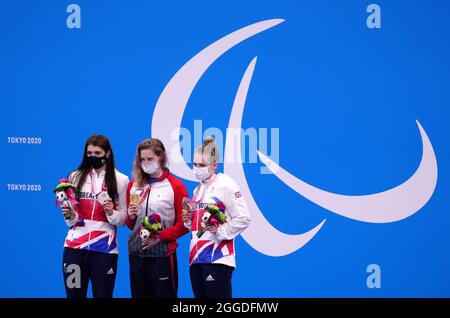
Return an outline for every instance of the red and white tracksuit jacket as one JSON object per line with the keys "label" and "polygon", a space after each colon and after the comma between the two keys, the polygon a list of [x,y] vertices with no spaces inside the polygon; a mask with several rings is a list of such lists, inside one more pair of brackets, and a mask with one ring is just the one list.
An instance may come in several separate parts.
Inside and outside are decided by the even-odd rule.
{"label": "red and white tracksuit jacket", "polygon": [[[80,196],[79,203],[76,207],[77,217],[73,220],[66,220],[67,225],[70,226],[65,242],[64,247],[76,249],[83,249],[91,251],[114,254],[118,254],[118,248],[116,230],[116,226],[121,226],[125,224],[127,216],[126,207],[126,192],[129,178],[125,175],[115,170],[118,193],[118,199],[114,204],[114,210],[111,216],[107,216],[102,206],[97,200],[97,195],[101,192],[107,190],[104,182],[105,174],[104,170],[97,175],[96,171],[93,168],[88,175],[82,187],[79,191]],[[69,175],[69,182],[76,184],[80,171],[75,171]]]}
{"label": "red and white tracksuit jacket", "polygon": [[[140,193],[140,211],[135,220],[131,220],[127,217],[127,225],[132,231],[129,238],[128,246],[130,255],[144,257],[165,257],[173,254],[178,246],[176,239],[190,231],[184,226],[182,216],[182,201],[184,197],[188,197],[187,191],[185,185],[168,170],[164,170],[160,177],[154,183],[145,185],[140,187],[131,180],[128,186],[127,195],[127,207],[129,204],[131,195],[137,191]],[[163,228],[159,234],[160,242],[151,249],[142,250],[139,230],[142,220],[146,215],[146,209],[148,201],[148,209],[147,214],[156,213],[160,215]]]}
{"label": "red and white tracksuit jacket", "polygon": [[[184,225],[192,230],[192,238],[190,244],[190,253],[189,258],[190,264],[224,264],[232,267],[236,267],[235,255],[234,238],[244,231],[250,223],[251,219],[247,206],[238,186],[235,181],[225,174],[220,173],[210,178],[206,183],[200,183],[198,187],[194,190],[194,195],[191,201],[192,208],[191,210],[192,222]],[[225,214],[227,218],[227,222],[219,225],[217,234],[212,234],[207,231],[198,239],[197,233],[201,228],[201,220],[206,207],[213,204],[219,207],[225,208]]]}

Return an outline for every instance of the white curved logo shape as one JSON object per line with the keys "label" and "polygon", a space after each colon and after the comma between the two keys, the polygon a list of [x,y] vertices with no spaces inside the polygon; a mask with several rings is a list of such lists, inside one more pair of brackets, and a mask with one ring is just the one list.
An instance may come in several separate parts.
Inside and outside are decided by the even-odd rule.
{"label": "white curved logo shape", "polygon": [[236,95],[231,114],[228,127],[237,132],[236,137],[237,145],[233,144],[232,139],[227,136],[225,146],[224,157],[224,172],[232,177],[240,186],[248,207],[251,212],[252,220],[251,226],[242,233],[243,238],[255,249],[264,254],[272,256],[281,256],[289,254],[299,249],[312,239],[324,224],[324,220],[314,228],[304,234],[292,235],[283,233],[276,229],[269,223],[260,210],[252,195],[247,182],[242,164],[232,163],[233,159],[228,159],[227,155],[236,155],[236,158],[241,158],[241,126],[244,107],[248,90],[251,80],[256,62],[256,56],[249,65],[242,79]]}
{"label": "white curved logo shape", "polygon": [[[423,144],[422,161],[414,175],[400,186],[384,192],[363,196],[347,196],[328,192],[311,186],[291,175],[263,154],[258,152],[260,158],[277,177],[300,194],[319,205],[331,211],[356,220],[379,223],[397,221],[407,217],[416,212],[428,201],[434,191],[437,179],[437,163],[432,146],[424,130],[418,122]],[[238,30],[218,40],[197,54],[182,67],[169,82],[161,94],[155,107],[152,120],[152,136],[158,136],[166,145],[166,149],[172,149],[171,159],[178,164],[172,167],[173,173],[185,179],[194,181],[191,170],[182,157],[178,139],[172,136],[174,129],[180,128],[183,114],[190,96],[197,83],[209,67],[223,54],[239,43],[284,21],[279,18],[256,23]],[[285,234],[274,228],[265,218],[254,199],[248,186],[242,164],[228,164],[227,153],[238,151],[237,158],[241,158],[240,147],[240,136],[236,136],[239,143],[233,150],[229,138],[226,138],[224,168],[225,172],[235,179],[240,186],[252,213],[252,224],[243,234],[244,239],[254,248],[265,255],[280,256],[290,254],[305,245],[322,227],[325,220],[308,232],[296,235]],[[241,129],[242,116],[248,89],[256,62],[256,57],[249,65],[241,81],[234,103],[228,128]]]}
{"label": "white curved logo shape", "polygon": [[[191,169],[186,163],[181,153],[178,138],[173,138],[173,131],[181,127],[182,118],[189,98],[198,81],[210,66],[222,55],[236,45],[252,36],[264,31],[283,22],[283,19],[272,19],[253,24],[238,30],[218,40],[200,52],[188,61],[173,77],[166,86],[160,96],[154,110],[152,121],[152,136],[156,136],[164,142],[167,149],[172,149],[170,156],[172,161],[178,163],[170,167],[173,173],[187,180],[196,181],[193,177]],[[241,191],[245,197],[252,214],[252,222],[250,226],[243,234],[243,238],[254,248],[264,254],[272,256],[282,256],[296,251],[309,241],[319,230],[325,221],[306,233],[297,235],[288,235],[277,230],[267,221],[254,200],[246,180],[242,165],[238,166],[228,164],[225,158],[224,167],[225,172],[231,175],[241,187]],[[238,91],[230,120],[229,127],[240,128],[244,103],[254,66],[255,59],[245,73]],[[227,137],[225,148],[225,157],[230,144]],[[238,158],[240,158],[240,143],[237,147],[239,151]],[[276,246],[272,242],[277,242]]]}
{"label": "white curved logo shape", "polygon": [[316,204],[326,209],[345,217],[364,222],[379,223],[385,223],[398,221],[406,218],[417,212],[426,204],[433,194],[437,181],[437,164],[435,154],[431,143],[425,131],[418,121],[417,122],[422,141],[422,158],[418,168],[412,176],[403,183],[389,190],[373,194],[357,196],[345,195],[338,194],[325,191],[308,184],[292,175],[283,169],[269,158],[260,152],[258,154],[262,162],[283,182],[298,193]]}

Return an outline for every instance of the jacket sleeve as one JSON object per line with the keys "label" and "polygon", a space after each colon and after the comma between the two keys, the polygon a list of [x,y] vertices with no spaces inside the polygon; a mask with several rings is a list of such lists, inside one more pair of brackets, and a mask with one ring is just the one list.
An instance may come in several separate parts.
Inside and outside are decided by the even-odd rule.
{"label": "jacket sleeve", "polygon": [[216,239],[221,240],[229,240],[233,239],[240,234],[249,226],[251,219],[246,202],[242,196],[240,189],[234,181],[230,179],[230,183],[224,187],[224,196],[223,200],[226,206],[226,211],[228,215],[228,220],[224,223],[219,225],[217,233],[215,235]]}
{"label": "jacket sleeve", "polygon": [[182,215],[182,201],[184,197],[188,197],[187,191],[184,184],[179,180],[175,179],[175,181],[170,181],[172,185],[174,192],[174,207],[175,215],[174,226],[164,229],[160,233],[160,239],[162,240],[173,241],[180,237],[189,232],[189,229],[184,226]]}
{"label": "jacket sleeve", "polygon": [[193,230],[192,229],[192,222],[191,221],[188,223],[184,223],[184,227],[189,231]]}
{"label": "jacket sleeve", "polygon": [[71,227],[74,226],[79,220],[78,213],[76,210],[75,217],[71,220],[65,219],[65,222],[67,226]]}
{"label": "jacket sleeve", "polygon": [[111,215],[106,215],[109,222],[110,223],[117,226],[121,226],[125,225],[128,218],[127,209],[128,206],[126,198],[127,198],[127,192],[129,181],[128,176],[123,176],[118,184],[118,203],[116,207]]}

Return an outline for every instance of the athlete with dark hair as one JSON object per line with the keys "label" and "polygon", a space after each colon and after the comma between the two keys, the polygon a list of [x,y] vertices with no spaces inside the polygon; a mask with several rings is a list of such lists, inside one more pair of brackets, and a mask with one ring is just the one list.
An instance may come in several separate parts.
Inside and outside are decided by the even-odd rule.
{"label": "athlete with dark hair", "polygon": [[129,178],[115,169],[114,155],[108,138],[101,135],[93,135],[86,140],[82,161],[79,167],[69,175],[68,180],[77,186],[77,198],[79,202],[72,211],[70,207],[62,207],[62,212],[70,229],[65,240],[63,258],[63,271],[67,298],[86,298],[89,280],[92,285],[93,298],[111,298],[113,294],[117,268],[118,255],[116,227],[126,224],[126,191]]}

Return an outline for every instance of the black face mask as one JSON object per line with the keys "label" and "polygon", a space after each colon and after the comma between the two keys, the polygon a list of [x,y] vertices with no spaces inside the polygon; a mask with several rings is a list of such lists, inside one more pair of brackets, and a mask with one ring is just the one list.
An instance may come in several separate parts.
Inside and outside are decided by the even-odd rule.
{"label": "black face mask", "polygon": [[92,168],[97,169],[101,168],[106,162],[106,156],[100,157],[93,156],[89,156],[88,158],[87,156],[90,165]]}

